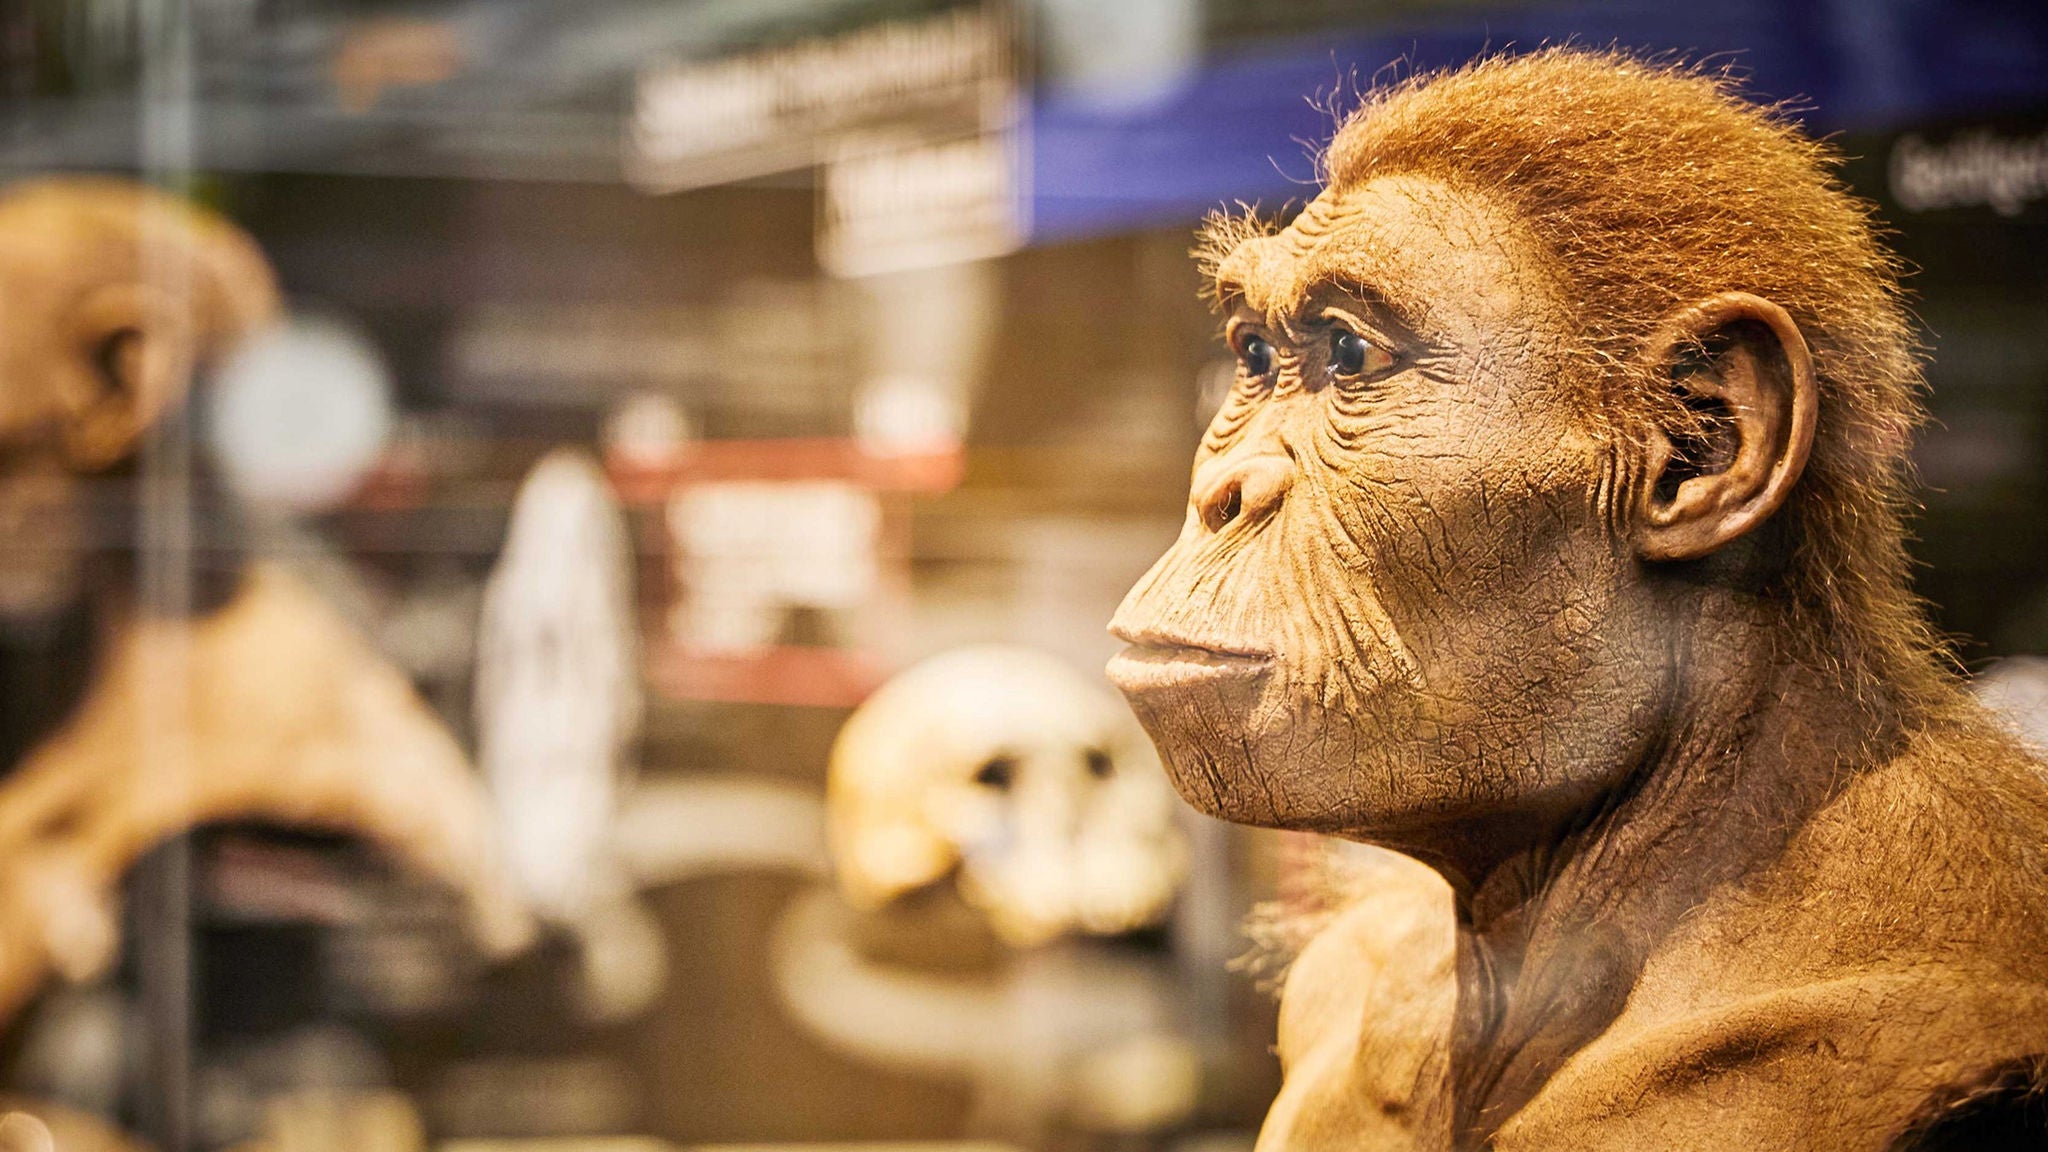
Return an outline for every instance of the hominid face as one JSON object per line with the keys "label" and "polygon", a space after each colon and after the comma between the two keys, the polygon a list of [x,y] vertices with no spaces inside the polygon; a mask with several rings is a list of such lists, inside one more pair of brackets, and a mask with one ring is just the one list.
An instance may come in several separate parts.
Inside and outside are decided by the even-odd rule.
{"label": "hominid face", "polygon": [[1570,804],[1611,780],[1649,730],[1667,666],[1631,551],[1599,511],[1605,449],[1592,416],[1597,391],[1567,303],[1523,229],[1484,200],[1422,176],[1382,176],[1345,193],[1325,192],[1280,234],[1249,239],[1221,261],[1217,281],[1239,378],[1199,448],[1183,535],[1129,594],[1110,627],[1131,645],[1109,668],[1158,746],[1179,791],[1199,809],[1238,822],[1339,832],[1423,846],[1449,824]]}

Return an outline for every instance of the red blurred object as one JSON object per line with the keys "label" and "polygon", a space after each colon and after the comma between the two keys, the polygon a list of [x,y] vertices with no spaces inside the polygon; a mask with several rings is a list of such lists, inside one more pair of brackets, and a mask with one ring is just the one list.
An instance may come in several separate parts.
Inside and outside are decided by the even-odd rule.
{"label": "red blurred object", "polygon": [[647,672],[656,689],[674,698],[727,703],[745,703],[821,707],[852,707],[868,696],[886,679],[889,672],[876,661],[856,651],[810,646],[776,646],[740,654],[699,652],[679,645],[667,645],[650,654]]}
{"label": "red blurred object", "polygon": [[[960,484],[966,466],[961,452],[882,456],[869,453],[857,440],[842,437],[699,441],[658,468],[608,457],[606,469],[620,498],[630,505],[661,505],[692,485],[741,482],[839,482],[894,497],[944,492]],[[654,688],[672,698],[700,701],[822,707],[853,707],[879,687],[891,671],[880,658],[856,648],[784,643],[740,652],[703,649],[664,634],[648,645],[646,672]],[[908,584],[906,522],[898,512],[885,514],[876,559],[881,568],[877,602],[866,615],[877,620],[891,615],[886,602],[903,597]]]}
{"label": "red blurred object", "polygon": [[844,438],[718,439],[698,442],[667,467],[646,467],[608,458],[605,464],[620,498],[631,504],[665,501],[677,487],[699,482],[838,480],[885,492],[938,493],[956,487],[964,474],[964,455],[958,451],[913,455],[878,456],[867,452],[858,441]]}

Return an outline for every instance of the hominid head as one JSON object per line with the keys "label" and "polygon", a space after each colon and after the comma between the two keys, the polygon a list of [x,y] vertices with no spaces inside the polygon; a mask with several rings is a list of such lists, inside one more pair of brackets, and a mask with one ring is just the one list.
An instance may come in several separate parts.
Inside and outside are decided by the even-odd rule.
{"label": "hominid head", "polygon": [[1849,692],[1906,690],[1930,677],[1928,633],[1906,588],[1900,521],[1919,372],[1894,260],[1879,246],[1865,209],[1831,178],[1829,154],[1771,111],[1744,102],[1724,76],[1560,48],[1412,80],[1371,97],[1341,128],[1325,156],[1326,188],[1282,230],[1237,217],[1212,220],[1201,251],[1240,371],[1198,452],[1184,533],[1120,607],[1112,629],[1133,645],[1111,667],[1190,801],[1227,819],[1425,844],[1443,827],[1572,810],[1618,782],[1684,711],[1699,645],[1725,642],[1732,619],[1770,630],[1751,646],[1819,670]]}
{"label": "hominid head", "polygon": [[133,460],[150,430],[184,405],[196,374],[277,313],[281,304],[274,276],[254,243],[228,220],[147,185],[106,178],[54,177],[16,183],[0,191],[0,440],[0,617],[42,612],[75,596],[80,556],[87,546],[82,478]]}

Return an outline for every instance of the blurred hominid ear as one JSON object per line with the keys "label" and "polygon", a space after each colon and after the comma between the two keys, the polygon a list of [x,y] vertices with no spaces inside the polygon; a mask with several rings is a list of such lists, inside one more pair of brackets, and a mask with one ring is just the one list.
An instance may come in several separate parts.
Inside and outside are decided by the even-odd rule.
{"label": "blurred hominid ear", "polygon": [[0,190],[0,226],[9,242],[30,243],[46,254],[53,269],[46,286],[56,307],[36,313],[35,380],[11,382],[23,391],[21,409],[34,419],[55,418],[58,445],[75,469],[105,468],[131,455],[147,430],[184,400],[196,367],[221,355],[242,337],[274,319],[282,309],[278,286],[266,260],[249,235],[213,211],[141,183],[118,179],[64,176],[22,181]]}
{"label": "blurred hominid ear", "polygon": [[1747,292],[1729,292],[1687,306],[1668,318],[1644,349],[1649,366],[1676,392],[1690,418],[1654,432],[1634,523],[1635,550],[1647,561],[1678,561],[1703,557],[1754,528],[1780,509],[1810,457],[1818,412],[1818,394],[1811,353],[1798,326],[1782,307]]}
{"label": "blurred hominid ear", "polygon": [[130,282],[105,285],[86,294],[60,321],[59,346],[69,361],[62,369],[62,446],[71,466],[84,470],[105,468],[129,456],[148,429],[185,397],[196,363],[200,335],[192,309],[180,307],[160,286]]}

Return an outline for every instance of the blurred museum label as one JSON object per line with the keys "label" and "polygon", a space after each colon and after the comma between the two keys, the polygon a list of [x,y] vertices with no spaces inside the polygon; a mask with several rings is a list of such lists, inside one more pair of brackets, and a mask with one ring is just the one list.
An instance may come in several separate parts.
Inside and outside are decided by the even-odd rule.
{"label": "blurred museum label", "polygon": [[1004,3],[966,5],[930,15],[866,25],[838,35],[814,37],[718,59],[670,59],[644,69],[638,77],[627,143],[628,176],[649,191],[678,191],[811,167],[833,135],[910,124],[948,136],[1003,127],[1013,118],[1017,91],[1015,20]]}
{"label": "blurred museum label", "polygon": [[1888,185],[1893,200],[1906,211],[1916,213],[1946,209],[1987,207],[2002,217],[2018,217],[2032,204],[2048,197],[2048,126],[2016,131],[1988,126],[1971,126],[1929,138],[1929,134],[1909,131],[1896,139],[1888,155]]}
{"label": "blurred museum label", "polygon": [[1023,176],[1016,142],[1009,133],[986,132],[945,142],[845,140],[823,168],[816,244],[819,263],[827,272],[840,277],[856,277],[997,257],[1022,247],[1027,226],[1018,192]]}
{"label": "blurred museum label", "polygon": [[645,192],[668,193],[816,167],[819,187],[816,241],[818,261],[833,276],[856,277],[995,257],[1022,247],[1028,230],[1028,164],[1024,163],[1017,22],[1008,4],[989,1],[713,59],[665,60],[639,73],[623,163],[629,179]]}

